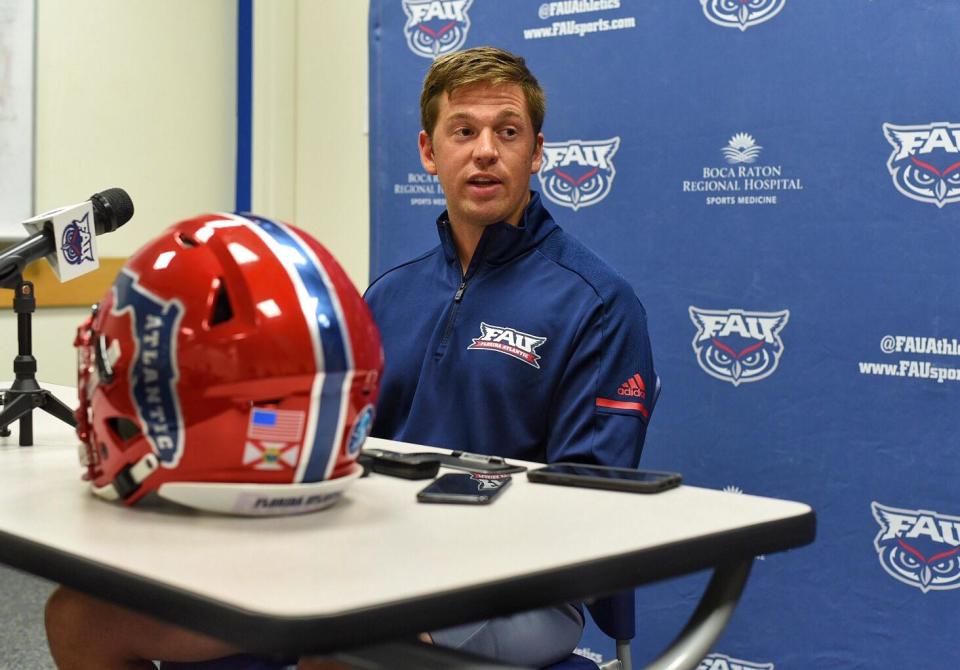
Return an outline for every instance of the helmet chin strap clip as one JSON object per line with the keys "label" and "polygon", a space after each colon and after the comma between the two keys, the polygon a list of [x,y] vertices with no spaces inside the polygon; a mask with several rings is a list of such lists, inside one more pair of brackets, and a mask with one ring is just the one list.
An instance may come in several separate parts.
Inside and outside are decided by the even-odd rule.
{"label": "helmet chin strap clip", "polygon": [[137,491],[144,480],[152,473],[159,468],[159,462],[155,454],[149,453],[142,458],[136,463],[121,470],[111,484],[101,487],[93,486],[93,492],[99,496],[110,500],[125,499]]}

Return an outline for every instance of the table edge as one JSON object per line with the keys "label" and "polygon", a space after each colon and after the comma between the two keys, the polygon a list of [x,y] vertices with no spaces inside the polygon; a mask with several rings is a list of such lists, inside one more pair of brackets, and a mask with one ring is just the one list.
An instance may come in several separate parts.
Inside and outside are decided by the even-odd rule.
{"label": "table edge", "polygon": [[[533,573],[482,585],[451,590],[422,597],[321,616],[278,616],[252,611],[196,594],[0,531],[0,562],[99,598],[230,642],[252,652],[320,653],[415,635],[419,632],[605,594],[706,569],[740,559],[802,547],[813,542],[816,535],[816,514],[810,507],[798,515],[571,565],[560,569]],[[556,598],[556,584],[565,584],[564,596]]]}

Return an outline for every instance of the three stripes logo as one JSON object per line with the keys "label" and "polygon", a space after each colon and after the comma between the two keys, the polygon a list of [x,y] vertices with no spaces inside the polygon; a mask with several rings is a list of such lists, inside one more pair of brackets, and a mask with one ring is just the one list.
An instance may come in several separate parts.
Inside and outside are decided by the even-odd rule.
{"label": "three stripes logo", "polygon": [[638,373],[636,373],[620,386],[617,392],[619,396],[635,397],[645,399],[646,395],[645,385],[642,378]]}

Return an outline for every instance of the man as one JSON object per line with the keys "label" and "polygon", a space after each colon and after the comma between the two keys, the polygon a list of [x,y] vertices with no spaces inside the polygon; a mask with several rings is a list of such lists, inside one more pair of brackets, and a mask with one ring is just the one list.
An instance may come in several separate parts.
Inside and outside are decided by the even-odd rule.
{"label": "man", "polygon": [[[365,297],[381,330],[386,365],[373,435],[404,441],[541,462],[568,461],[637,467],[656,382],[643,308],[625,280],[555,224],[528,183],[542,164],[544,93],[522,58],[498,49],[482,46],[438,58],[426,76],[421,97],[420,159],[426,171],[437,176],[447,199],[447,209],[436,221],[441,243],[428,253],[386,272],[370,286]],[[544,666],[569,654],[581,636],[582,614],[568,605],[431,633],[434,642],[523,665]]]}

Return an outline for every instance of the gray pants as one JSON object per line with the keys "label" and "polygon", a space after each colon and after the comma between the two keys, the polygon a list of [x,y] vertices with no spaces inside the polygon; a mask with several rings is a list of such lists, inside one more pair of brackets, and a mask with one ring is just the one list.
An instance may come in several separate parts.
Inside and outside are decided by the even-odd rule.
{"label": "gray pants", "polygon": [[533,667],[542,667],[566,658],[577,645],[581,637],[584,625],[582,613],[573,605],[565,604],[557,607],[534,610],[496,619],[486,620],[431,632],[431,636],[436,644],[469,652],[509,664]]}

